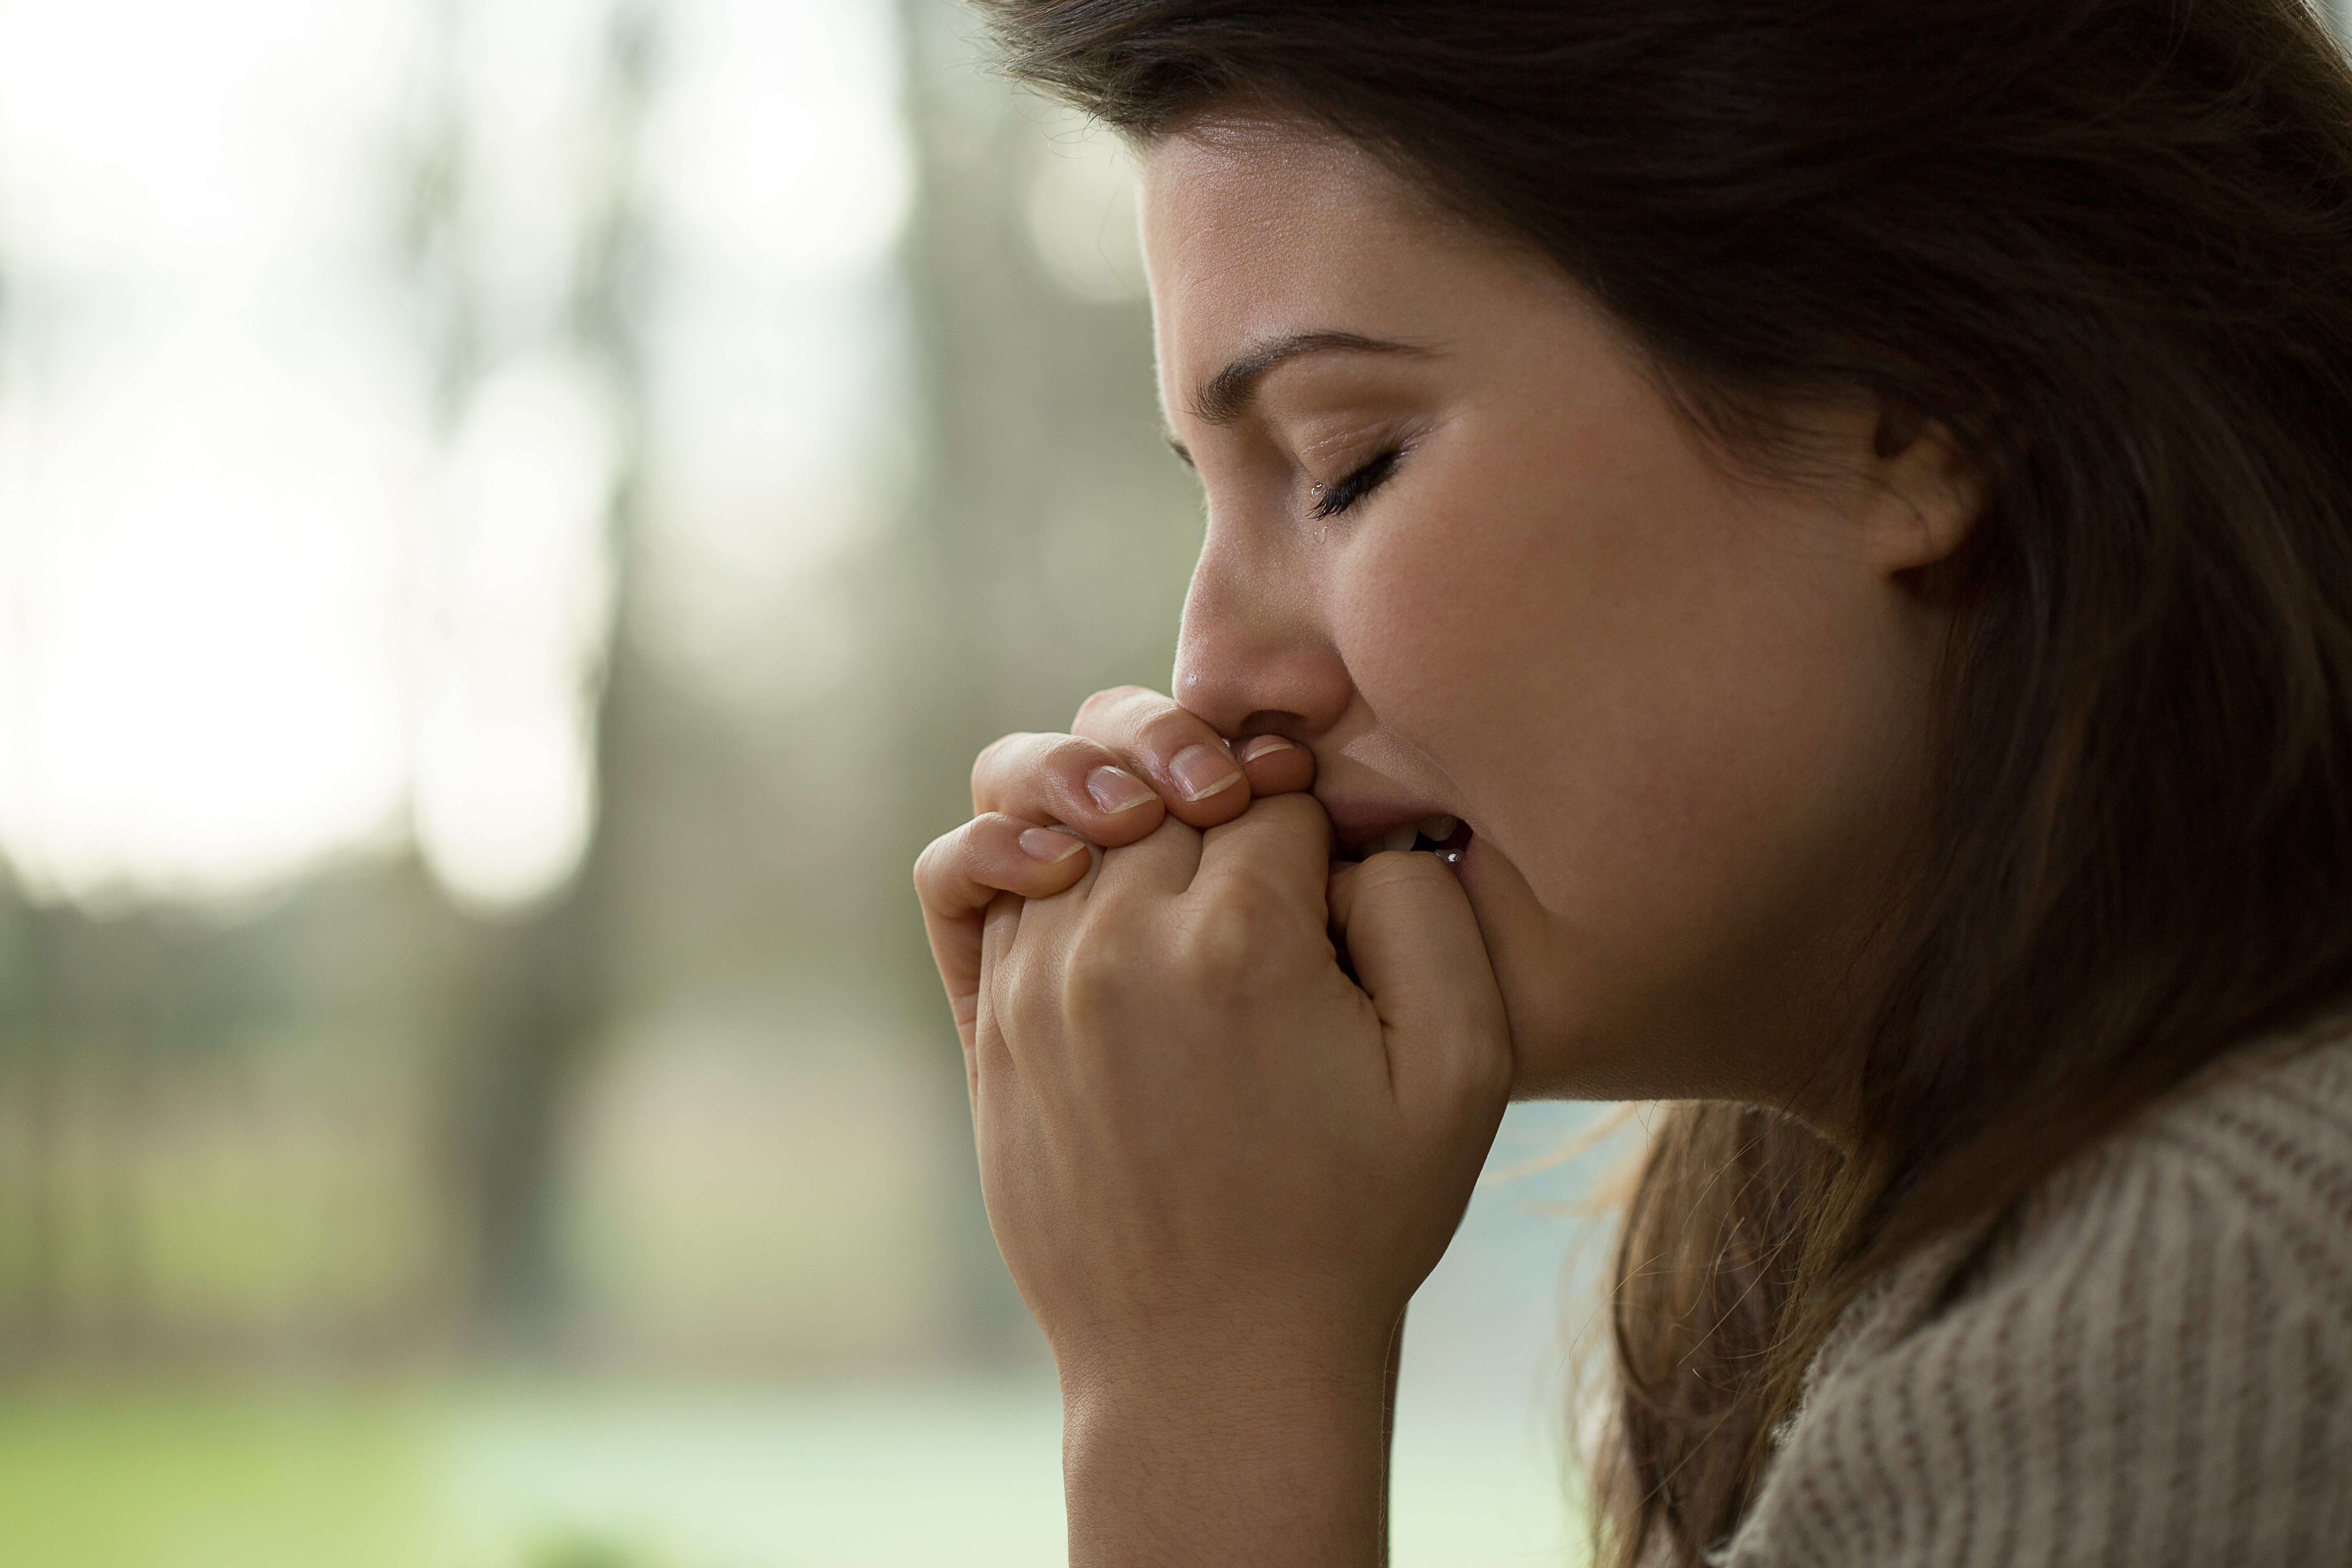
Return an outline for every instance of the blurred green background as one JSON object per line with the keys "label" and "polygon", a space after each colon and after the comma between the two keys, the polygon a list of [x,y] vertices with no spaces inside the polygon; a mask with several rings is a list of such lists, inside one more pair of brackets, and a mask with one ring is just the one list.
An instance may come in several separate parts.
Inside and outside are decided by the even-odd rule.
{"label": "blurred green background", "polygon": [[[1003,731],[1059,727],[1091,689],[1164,679],[1200,520],[1194,485],[1160,443],[1129,173],[1111,141],[976,68],[973,17],[930,0],[0,0],[0,1563],[14,1568],[814,1568],[1053,1563],[1063,1549],[1052,1371],[996,1257],[978,1199],[959,1060],[908,890],[914,854],[965,814],[969,758]],[[1578,1562],[1564,1373],[1594,1342],[1595,1178],[1625,1150],[1580,1107],[1515,1107],[1455,1247],[1414,1304],[1399,1418],[1395,1561],[1463,1565]]]}

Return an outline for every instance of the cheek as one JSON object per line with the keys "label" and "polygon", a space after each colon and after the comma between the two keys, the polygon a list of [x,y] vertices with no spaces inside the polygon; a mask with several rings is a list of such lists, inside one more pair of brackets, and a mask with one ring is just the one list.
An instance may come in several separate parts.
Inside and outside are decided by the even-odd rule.
{"label": "cheek", "polygon": [[1507,746],[1505,737],[1524,721],[1515,683],[1496,677],[1520,661],[1523,629],[1494,613],[1485,571],[1456,551],[1435,546],[1426,533],[1384,537],[1367,550],[1352,552],[1332,595],[1332,630],[1350,680],[1384,729],[1397,734],[1439,768],[1466,810],[1473,809],[1472,791],[1483,792],[1493,784],[1492,756]]}
{"label": "cheek", "polygon": [[1769,940],[1839,825],[1821,786],[1856,742],[1853,648],[1840,647],[1837,571],[1772,532],[1778,520],[1737,512],[1711,468],[1696,468],[1674,447],[1622,439],[1611,464],[1594,464],[1564,493],[1557,471],[1517,476],[1492,461],[1475,472],[1432,473],[1421,493],[1448,498],[1405,527],[1402,518],[1361,541],[1338,599],[1350,670],[1370,708],[1444,769],[1479,835],[1523,877],[1571,972],[1623,975],[1625,984],[1674,984]]}
{"label": "cheek", "polygon": [[1725,773],[1749,771],[1747,716],[1769,708],[1757,673],[1765,634],[1743,604],[1739,570],[1727,559],[1706,495],[1677,495],[1672,474],[1591,470],[1564,497],[1556,473],[1517,474],[1491,462],[1428,473],[1419,491],[1445,498],[1368,536],[1351,555],[1339,605],[1350,671],[1373,710],[1442,765],[1483,833],[1539,883],[1591,883],[1580,850],[1593,843],[1638,844],[1654,855],[1690,843],[1700,820],[1726,805]]}

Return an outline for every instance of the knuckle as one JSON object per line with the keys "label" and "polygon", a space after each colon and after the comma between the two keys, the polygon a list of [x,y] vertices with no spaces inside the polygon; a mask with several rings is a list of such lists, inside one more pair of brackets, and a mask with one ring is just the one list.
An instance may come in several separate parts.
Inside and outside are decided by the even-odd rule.
{"label": "knuckle", "polygon": [[1106,748],[1094,741],[1074,735],[1060,735],[1052,738],[1036,761],[1041,770],[1058,778],[1066,774],[1072,782],[1080,780],[1096,766],[1113,760]]}
{"label": "knuckle", "polygon": [[1215,995],[1229,991],[1245,959],[1245,949],[1237,931],[1238,923],[1225,911],[1216,911],[1190,923],[1171,943],[1168,960],[1178,983],[1190,993]]}
{"label": "knuckle", "polygon": [[933,877],[933,867],[937,847],[937,840],[919,852],[911,868],[911,881],[919,900],[929,904]]}
{"label": "knuckle", "polygon": [[972,772],[975,805],[1033,815],[1070,805],[1083,790],[1085,778],[1097,766],[1118,760],[1105,747],[1091,740],[1066,733],[1024,732],[1001,738],[982,752]]}
{"label": "knuckle", "polygon": [[1014,731],[999,736],[982,748],[976,760],[975,768],[992,764],[1000,760],[1009,751],[1024,744],[1033,738],[1029,731]]}
{"label": "knuckle", "polygon": [[914,863],[913,877],[917,889],[927,896],[935,891],[939,884],[949,872],[950,866],[961,857],[969,827],[969,823],[936,837],[920,851]]}
{"label": "knuckle", "polygon": [[1115,1014],[1140,973],[1139,952],[1129,933],[1118,924],[1095,921],[1080,933],[1070,948],[1063,965],[1063,985],[1066,1005],[1074,1019],[1096,1021]]}
{"label": "knuckle", "polygon": [[1234,895],[1194,913],[1178,928],[1170,943],[1169,963],[1179,984],[1212,995],[1242,996],[1255,994],[1273,984],[1282,966],[1282,931],[1268,900],[1245,886]]}
{"label": "knuckle", "polygon": [[971,784],[976,795],[989,778],[1002,768],[1006,752],[1029,739],[1024,732],[1013,732],[999,737],[983,747],[975,758],[971,771]]}
{"label": "knuckle", "polygon": [[1123,685],[1097,690],[1081,703],[1077,712],[1079,722],[1091,722],[1129,705],[1137,699],[1151,695],[1145,689],[1132,685]]}
{"label": "knuckle", "polygon": [[1185,746],[1205,741],[1213,742],[1219,739],[1211,726],[1196,716],[1171,702],[1157,711],[1142,717],[1138,728],[1139,738],[1147,747],[1171,754]]}
{"label": "knuckle", "polygon": [[1072,729],[1116,747],[1127,744],[1144,734],[1150,725],[1160,716],[1178,710],[1171,698],[1144,687],[1129,685],[1098,690],[1082,704]]}

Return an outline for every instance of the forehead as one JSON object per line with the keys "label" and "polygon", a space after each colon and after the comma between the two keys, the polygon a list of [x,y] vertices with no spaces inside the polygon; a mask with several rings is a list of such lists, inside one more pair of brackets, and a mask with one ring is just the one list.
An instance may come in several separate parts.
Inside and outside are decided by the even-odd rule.
{"label": "forehead", "polygon": [[1255,340],[1309,331],[1409,331],[1475,253],[1501,248],[1433,205],[1373,155],[1349,142],[1286,121],[1222,121],[1192,127],[1155,142],[1143,155],[1142,225],[1163,373],[1190,376]]}
{"label": "forehead", "polygon": [[1171,417],[1192,404],[1190,391],[1254,350],[1278,340],[1336,334],[1412,344],[1465,363],[1525,356],[1548,325],[1591,338],[1597,329],[1591,302],[1550,259],[1443,207],[1379,158],[1353,142],[1295,121],[1235,119],[1195,123],[1152,144],[1142,154],[1142,226],[1163,405]]}
{"label": "forehead", "polygon": [[1197,121],[1152,142],[1142,153],[1147,229],[1157,224],[1167,237],[1180,239],[1210,232],[1227,242],[1297,233],[1319,222],[1372,223],[1425,216],[1416,193],[1378,159],[1354,142],[1295,121],[1276,119]]}

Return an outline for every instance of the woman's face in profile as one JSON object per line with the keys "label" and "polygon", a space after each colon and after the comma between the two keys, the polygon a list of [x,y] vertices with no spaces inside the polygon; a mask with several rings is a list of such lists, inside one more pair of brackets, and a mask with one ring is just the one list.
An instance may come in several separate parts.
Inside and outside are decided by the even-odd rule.
{"label": "woman's face in profile", "polygon": [[1349,850],[1431,816],[1456,816],[1473,834],[1461,866],[1513,1023],[1519,1093],[1628,1098],[1719,1095],[1805,1100],[1810,1045],[1843,1017],[1841,986],[1899,873],[1919,794],[1927,687],[1943,627],[1904,574],[1951,547],[1974,508],[1932,439],[1881,459],[1869,410],[1813,411],[1807,468],[1843,477],[1776,481],[1737,470],[1685,424],[1622,332],[1553,265],[1442,213],[1360,149],[1291,125],[1205,121],[1153,145],[1145,158],[1145,242],[1167,418],[1207,490],[1207,540],[1188,595],[1176,672],[1176,697],[1229,734],[1277,730],[1314,751],[1318,795]]}

